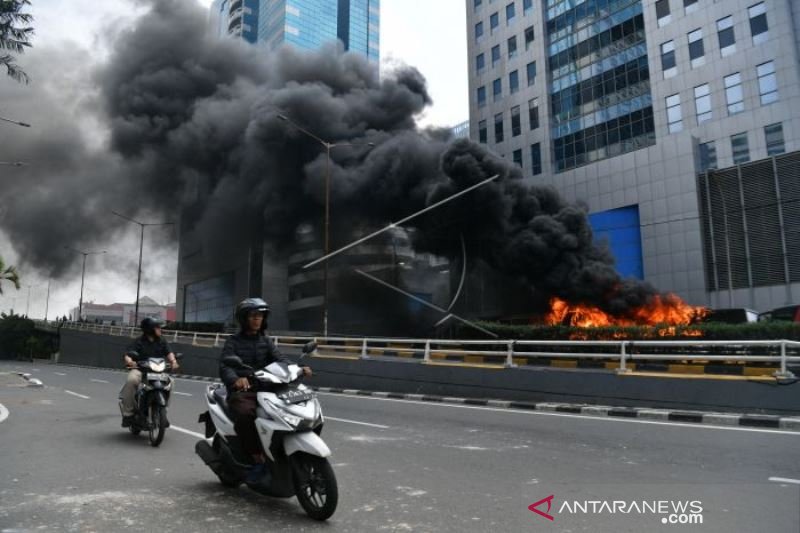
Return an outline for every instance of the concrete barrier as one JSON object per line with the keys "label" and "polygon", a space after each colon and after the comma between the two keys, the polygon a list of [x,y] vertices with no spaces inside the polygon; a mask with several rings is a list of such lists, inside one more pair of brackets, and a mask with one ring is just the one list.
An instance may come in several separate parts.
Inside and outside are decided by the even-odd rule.
{"label": "concrete barrier", "polygon": [[[616,406],[789,414],[800,414],[800,383],[788,382],[780,384],[774,380],[728,380],[697,376],[693,379],[644,375],[619,375],[612,371],[600,369],[577,369],[546,367],[487,368],[441,363],[424,364],[415,359],[405,358],[389,361],[384,360],[340,358],[307,358],[316,375],[308,383],[316,386],[404,393],[531,402],[553,401]],[[123,354],[131,339],[78,331],[62,330],[60,363],[116,368],[121,368]],[[213,377],[218,376],[218,360],[221,349],[176,344],[174,350],[183,352],[182,373]],[[299,357],[299,348],[285,351],[292,358]]]}

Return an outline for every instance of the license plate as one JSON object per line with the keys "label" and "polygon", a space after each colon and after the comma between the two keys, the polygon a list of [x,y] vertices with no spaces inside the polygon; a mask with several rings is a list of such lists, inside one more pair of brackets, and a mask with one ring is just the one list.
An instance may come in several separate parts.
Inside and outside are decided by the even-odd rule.
{"label": "license plate", "polygon": [[293,391],[279,395],[279,398],[288,403],[299,403],[304,402],[310,400],[314,398],[314,392],[298,391]]}
{"label": "license plate", "polygon": [[147,379],[149,380],[166,381],[169,379],[168,374],[162,373],[149,373]]}

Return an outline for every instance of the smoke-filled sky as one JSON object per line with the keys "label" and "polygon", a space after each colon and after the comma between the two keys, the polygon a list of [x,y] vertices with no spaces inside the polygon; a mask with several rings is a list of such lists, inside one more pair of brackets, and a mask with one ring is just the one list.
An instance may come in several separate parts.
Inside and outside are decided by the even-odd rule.
{"label": "smoke-filled sky", "polygon": [[[20,86],[5,76],[0,76],[0,114],[26,120],[35,126],[30,130],[0,125],[0,161],[25,160],[50,173],[51,165],[62,170],[69,160],[81,159],[81,178],[96,181],[96,189],[115,188],[114,179],[87,175],[106,171],[108,162],[92,161],[85,149],[97,158],[109,141],[109,125],[101,114],[96,74],[107,61],[118,36],[149,8],[147,4],[134,0],[35,0],[29,11],[35,16],[34,48],[18,59],[32,77],[31,86]],[[468,118],[464,0],[383,0],[382,5],[382,70],[387,72],[402,62],[413,64],[425,75],[434,103],[422,110],[417,117],[421,124],[452,125]],[[116,227],[111,237],[85,249],[108,250],[106,257],[88,257],[84,300],[105,303],[134,300],[139,228],[122,224],[107,212],[101,212],[91,225]],[[22,291],[7,290],[0,298],[0,309],[25,312],[30,289],[30,316],[44,316],[47,279],[52,273],[23,261],[19,254],[18,235],[10,234],[8,228],[0,227],[0,251],[8,263],[18,264],[23,275]],[[175,236],[171,228],[153,228],[146,230],[143,293],[163,303],[175,300],[176,249],[162,245]],[[72,216],[69,212],[59,212],[51,197],[75,192],[74,204],[90,202],[63,177],[61,183],[50,183],[39,192],[31,189],[30,175],[15,168],[0,167],[3,178],[2,206],[14,201],[19,191],[34,192],[47,214],[25,223],[40,226],[40,232],[57,234],[56,229]],[[49,317],[65,314],[78,305],[81,255],[72,255],[66,272],[51,284]],[[135,195],[108,208],[132,215]],[[154,213],[154,220],[171,219],[169,214]],[[49,246],[59,248],[64,245],[56,238]],[[211,0],[196,0],[205,9]],[[419,18],[422,8],[429,16]]]}

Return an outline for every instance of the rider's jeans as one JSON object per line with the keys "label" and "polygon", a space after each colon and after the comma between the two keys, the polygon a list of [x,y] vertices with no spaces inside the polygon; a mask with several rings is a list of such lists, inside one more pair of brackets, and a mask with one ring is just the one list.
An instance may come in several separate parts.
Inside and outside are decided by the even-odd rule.
{"label": "rider's jeans", "polygon": [[132,369],[128,373],[126,382],[120,393],[120,397],[122,404],[122,408],[123,416],[130,416],[134,415],[135,409],[135,396],[138,386],[142,380],[142,372],[136,369]]}

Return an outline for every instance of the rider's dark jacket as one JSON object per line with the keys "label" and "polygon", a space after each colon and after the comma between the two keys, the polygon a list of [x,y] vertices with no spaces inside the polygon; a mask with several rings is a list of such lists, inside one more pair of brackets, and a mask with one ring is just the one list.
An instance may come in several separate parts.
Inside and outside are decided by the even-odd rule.
{"label": "rider's dark jacket", "polygon": [[145,335],[143,335],[130,344],[126,353],[134,351],[138,353],[138,357],[134,358],[137,361],[142,361],[151,358],[166,358],[172,351],[167,341],[160,337],[151,342]]}
{"label": "rider's dark jacket", "polygon": [[222,360],[228,356],[234,355],[240,357],[243,363],[255,369],[261,369],[276,361],[290,363],[292,362],[279,351],[272,341],[262,333],[255,335],[251,335],[241,332],[228,338],[222,350],[219,367],[220,376],[230,395],[233,390],[233,386],[238,377],[236,370],[225,365]]}

